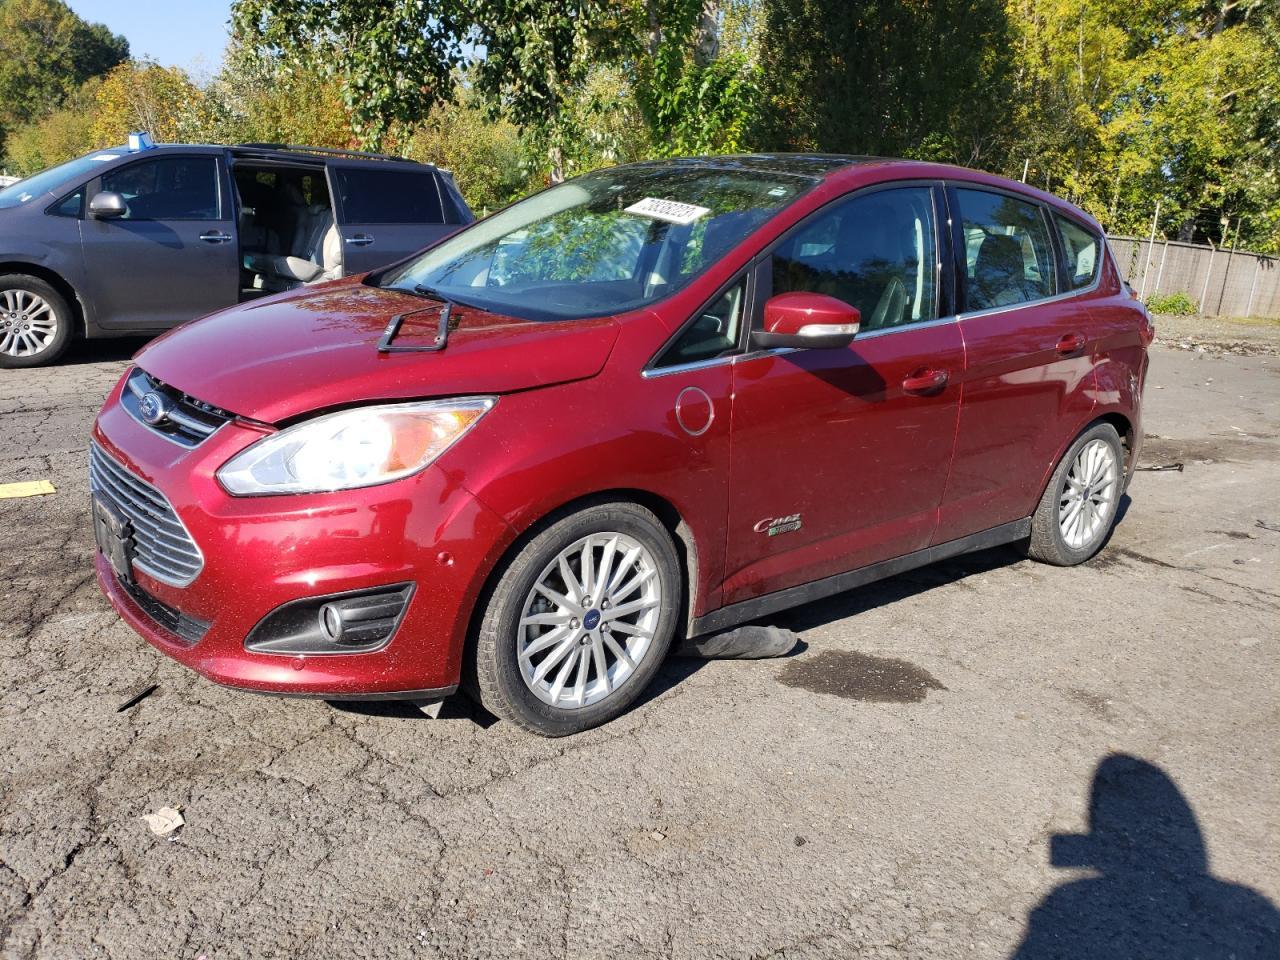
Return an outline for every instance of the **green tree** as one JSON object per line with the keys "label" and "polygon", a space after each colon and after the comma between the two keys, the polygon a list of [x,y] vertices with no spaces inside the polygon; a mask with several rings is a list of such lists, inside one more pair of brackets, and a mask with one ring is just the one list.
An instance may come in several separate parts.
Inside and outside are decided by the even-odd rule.
{"label": "green tree", "polygon": [[[636,61],[637,93],[657,151],[668,155],[735,152],[746,148],[757,109],[759,75],[749,45],[732,32],[732,24],[752,14],[754,3],[737,0],[642,0],[644,31],[643,54]],[[725,19],[730,22],[730,43],[725,43]]]}
{"label": "green tree", "polygon": [[760,138],[768,147],[942,159],[976,165],[1000,155],[1009,99],[1009,29],[1001,0],[763,0],[763,33],[760,44],[765,102]]}
{"label": "green tree", "polygon": [[206,139],[203,135],[210,125],[205,95],[179,67],[161,67],[155,63],[132,61],[115,67],[97,86],[91,136],[94,147],[123,143],[131,131],[148,131],[157,142],[190,142]]}
{"label": "green tree", "polygon": [[1098,5],[1084,0],[1009,0],[1008,11],[1015,30],[1015,98],[1011,126],[1016,133],[1003,172],[1016,174],[1029,167],[1032,181],[1078,202],[1114,231],[1145,232],[1159,201],[1163,228],[1185,239],[1222,241],[1224,218],[1243,241],[1261,250],[1280,246],[1278,160],[1280,153],[1280,46],[1275,9],[1257,0],[1130,0]]}
{"label": "green tree", "polygon": [[530,158],[516,127],[508,121],[491,119],[486,107],[472,87],[460,80],[454,102],[438,105],[425,123],[409,139],[406,156],[435,164],[452,172],[466,200],[478,216],[494,211],[529,192],[532,186]]}
{"label": "green tree", "polygon": [[234,35],[224,55],[221,68],[204,90],[209,126],[208,139],[222,143],[273,142],[351,149],[359,145],[340,87],[312,64],[294,62],[278,54],[263,53]]}
{"label": "green tree", "polygon": [[103,25],[86,23],[60,0],[0,0],[0,144],[7,129],[45,117],[90,78],[102,74],[128,58],[128,42],[122,37],[114,35]]}
{"label": "green tree", "polygon": [[92,79],[66,99],[64,104],[42,119],[21,125],[11,130],[5,142],[9,172],[26,176],[93,150],[93,126],[98,80]]}
{"label": "green tree", "polygon": [[364,148],[379,149],[396,123],[417,123],[426,118],[433,106],[451,95],[453,69],[462,62],[465,29],[453,0],[235,0],[231,8],[234,31],[253,47],[337,83],[357,139]]}
{"label": "green tree", "polygon": [[594,65],[614,63],[628,47],[631,35],[627,10],[616,0],[469,0],[468,8],[473,23],[471,35],[483,52],[471,68],[478,91],[488,99],[493,113],[508,116],[546,155],[552,183],[564,179],[566,151],[580,134],[570,106],[590,77]]}

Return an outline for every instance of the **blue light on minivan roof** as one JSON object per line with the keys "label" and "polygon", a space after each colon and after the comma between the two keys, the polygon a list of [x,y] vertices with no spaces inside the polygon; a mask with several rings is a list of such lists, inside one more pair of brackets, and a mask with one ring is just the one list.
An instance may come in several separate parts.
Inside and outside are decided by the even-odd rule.
{"label": "blue light on minivan roof", "polygon": [[154,148],[155,146],[150,134],[147,132],[144,131],[140,132],[133,132],[128,135],[128,149],[132,152],[137,152]]}

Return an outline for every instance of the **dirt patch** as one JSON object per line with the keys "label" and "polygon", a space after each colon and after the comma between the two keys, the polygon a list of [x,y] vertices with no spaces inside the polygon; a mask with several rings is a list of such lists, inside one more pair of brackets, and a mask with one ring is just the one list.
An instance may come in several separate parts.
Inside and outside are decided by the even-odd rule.
{"label": "dirt patch", "polygon": [[788,663],[780,673],[779,680],[785,685],[815,693],[826,694],[848,699],[881,703],[912,703],[924,701],[929,690],[946,690],[945,686],[924,669],[901,659],[874,656],[854,651],[824,651],[815,656],[799,658]]}
{"label": "dirt patch", "polygon": [[1156,330],[1156,342],[1173,349],[1212,355],[1257,356],[1280,356],[1280,321],[1261,319],[1243,320],[1213,317],[1186,317],[1170,315],[1157,315],[1154,319]]}
{"label": "dirt patch", "polygon": [[1274,434],[1241,434],[1215,435],[1192,439],[1179,439],[1150,435],[1145,436],[1138,466],[1159,466],[1180,462],[1197,462],[1202,463],[1272,461],[1280,459],[1280,444],[1273,443]]}
{"label": "dirt patch", "polygon": [[1114,719],[1114,712],[1109,698],[1082,688],[1072,687],[1064,691],[1065,696],[1070,700],[1079,704],[1101,719],[1109,720]]}

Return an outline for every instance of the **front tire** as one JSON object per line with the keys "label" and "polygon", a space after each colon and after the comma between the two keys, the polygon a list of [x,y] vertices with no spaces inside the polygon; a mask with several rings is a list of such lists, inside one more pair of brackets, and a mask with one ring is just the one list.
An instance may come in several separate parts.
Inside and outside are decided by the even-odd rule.
{"label": "front tire", "polygon": [[22,368],[40,366],[57,360],[65,351],[71,342],[73,325],[72,314],[67,301],[53,286],[41,279],[21,274],[0,274],[0,368]]}
{"label": "front tire", "polygon": [[1080,564],[1094,556],[1107,540],[1116,518],[1124,481],[1124,457],[1120,438],[1114,427],[1107,423],[1099,423],[1087,430],[1071,445],[1055,470],[1032,519],[1032,528],[1026,551],[1031,558],[1054,565],[1065,566]]}
{"label": "front tire", "polygon": [[654,513],[634,503],[621,502],[593,505],[555,521],[533,537],[496,572],[494,585],[485,601],[474,648],[474,689],[482,705],[495,715],[544,736],[566,736],[600,725],[620,715],[647,687],[667,654],[679,613],[682,584],[679,561],[670,536]]}

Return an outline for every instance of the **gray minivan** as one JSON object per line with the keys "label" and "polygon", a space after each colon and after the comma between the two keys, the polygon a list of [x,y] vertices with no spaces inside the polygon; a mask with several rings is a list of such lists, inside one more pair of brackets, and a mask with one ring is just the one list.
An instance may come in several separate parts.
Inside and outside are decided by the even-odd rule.
{"label": "gray minivan", "polygon": [[214,145],[151,144],[148,137],[134,135],[128,146],[97,151],[0,189],[0,367],[30,367],[55,361],[77,334],[92,338],[156,333],[224,307],[298,286],[371,270],[407,256],[474,219],[450,174],[434,166],[388,156],[276,144]]}

